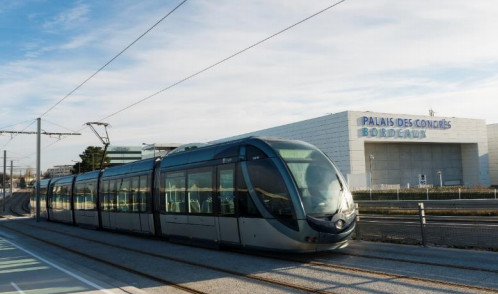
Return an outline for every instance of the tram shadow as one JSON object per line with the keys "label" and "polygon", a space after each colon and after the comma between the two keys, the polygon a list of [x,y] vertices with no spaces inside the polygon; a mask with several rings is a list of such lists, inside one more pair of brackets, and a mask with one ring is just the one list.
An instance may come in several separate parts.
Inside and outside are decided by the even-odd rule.
{"label": "tram shadow", "polygon": [[[436,284],[418,282],[408,277],[428,278],[429,268],[419,265],[417,270],[411,265],[400,265],[400,261],[392,261],[351,255],[352,250],[358,252],[354,240],[350,249],[310,254],[289,254],[248,251],[219,250],[183,245],[150,238],[140,238],[136,236],[96,230],[90,230],[58,223],[42,221],[38,223],[30,218],[0,220],[0,237],[3,242],[0,246],[1,292],[15,291],[11,282],[24,291],[55,293],[71,293],[100,290],[113,291],[139,288],[145,291],[159,288],[166,291],[172,287],[214,293],[286,293],[323,291],[328,292],[340,292],[344,290],[367,293],[386,293],[378,290],[387,287],[396,292],[406,291],[450,293],[463,293],[451,288],[447,291]],[[364,251],[380,249],[364,242]],[[432,271],[431,279],[439,279],[437,272]],[[30,255],[18,246],[34,254]],[[487,281],[494,280],[487,276]]]}

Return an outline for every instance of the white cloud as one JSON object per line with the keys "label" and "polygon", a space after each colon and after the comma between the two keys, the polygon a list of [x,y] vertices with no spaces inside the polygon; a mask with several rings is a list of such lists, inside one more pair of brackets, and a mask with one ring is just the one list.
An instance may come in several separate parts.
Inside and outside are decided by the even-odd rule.
{"label": "white cloud", "polygon": [[[430,4],[418,1],[348,1],[223,64],[109,119],[111,143],[139,145],[143,142],[174,142],[207,141],[346,110],[365,110],[424,115],[432,107],[438,115],[487,119],[488,124],[498,122],[493,111],[497,107],[498,79],[495,68],[498,63],[498,42],[493,31],[498,25],[498,5],[493,1],[483,1],[478,5],[463,1],[439,1]],[[225,2],[200,1],[188,2],[87,84],[43,118],[78,131],[86,121],[95,121],[174,83],[262,39],[332,3],[328,1],[281,1]],[[50,25],[86,22],[85,29],[69,40],[62,41],[52,50],[60,56],[27,61],[13,61],[0,69],[0,92],[9,94],[0,111],[5,116],[3,122],[20,121],[36,117],[53,105],[173,7],[174,3],[146,2],[127,4],[109,14],[108,21],[92,28],[92,6],[80,3],[71,11],[53,18]],[[86,129],[83,136],[66,139],[46,149],[44,166],[69,163],[89,145],[99,145],[98,139]],[[32,154],[32,138],[17,138],[6,147]],[[43,126],[52,131],[66,131],[48,123]],[[44,138],[44,147],[55,139]],[[7,137],[0,137],[0,146],[6,142]]]}
{"label": "white cloud", "polygon": [[42,25],[45,30],[52,30],[56,29],[58,31],[62,29],[68,28],[72,28],[81,24],[88,20],[89,6],[85,4],[80,1],[78,1],[75,6],[65,11],[64,11],[53,17]]}

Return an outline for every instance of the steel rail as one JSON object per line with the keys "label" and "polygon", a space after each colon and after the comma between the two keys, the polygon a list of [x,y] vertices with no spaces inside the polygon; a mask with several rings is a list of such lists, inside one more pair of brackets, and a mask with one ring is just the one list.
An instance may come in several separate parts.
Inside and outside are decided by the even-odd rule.
{"label": "steel rail", "polygon": [[[396,274],[354,267],[338,265],[329,264],[321,262],[304,260],[299,258],[291,257],[284,257],[269,253],[241,252],[243,251],[236,250],[235,252],[242,254],[247,254],[262,257],[290,262],[295,262],[301,264],[305,264],[311,266],[322,268],[336,269],[358,273],[363,273],[382,276],[384,277],[409,280],[419,282],[423,282],[432,284],[472,290],[476,290],[488,292],[493,293],[498,293],[497,289],[491,288],[458,283],[425,278],[409,276],[401,274]],[[444,266],[443,264],[438,266]]]}
{"label": "steel rail", "polygon": [[[305,291],[313,293],[331,293],[331,292],[299,286],[276,280],[264,278],[256,275],[249,275],[231,270],[225,269],[190,261],[184,260],[155,253],[135,249],[98,240],[87,238],[69,233],[27,224],[22,224],[24,225],[84,240],[97,243],[154,257],[167,260],[205,268],[230,274],[273,284]],[[496,289],[451,282],[437,280],[410,276],[399,274],[395,274],[378,271],[362,269],[353,267],[329,264],[321,262],[305,260],[298,258],[283,257],[277,255],[249,252],[237,250],[230,250],[235,253],[254,255],[262,257],[276,259],[319,267],[346,270],[354,272],[359,272],[389,277],[430,283],[460,288],[492,292],[496,292]],[[431,262],[409,260],[396,258],[372,256],[371,255],[350,253],[334,252],[333,254],[345,255],[359,257],[415,264],[452,268],[466,270],[486,272],[494,273],[498,273],[498,270],[484,269],[473,267]]]}
{"label": "steel rail", "polygon": [[0,224],[0,227],[7,229],[22,235],[57,248],[62,249],[68,252],[99,262],[128,272],[137,275],[160,283],[164,285],[173,287],[190,293],[201,294],[207,294],[207,292],[200,291],[192,288],[181,285],[159,277],[145,273],[141,271],[128,267],[122,265],[102,258],[97,257],[93,255],[69,248],[56,243],[56,242],[47,240],[22,231],[18,229],[16,229]]}
{"label": "steel rail", "polygon": [[[204,264],[187,260],[146,251],[125,246],[85,237],[65,232],[61,232],[53,229],[43,228],[34,225],[23,223],[23,225],[32,227],[38,230],[43,230],[52,232],[78,239],[124,250],[156,258],[185,264],[193,266],[207,269],[224,273],[236,276],[270,284],[307,292],[309,293],[328,294],[332,294],[336,292],[327,291],[290,283],[273,279],[267,278],[252,274],[247,274],[232,270]],[[11,228],[7,228],[27,236],[30,237],[31,235]],[[40,237],[32,237],[38,240],[44,242]],[[55,245],[60,248],[66,248],[59,245]],[[50,245],[52,241],[47,241]],[[85,258],[87,254],[83,253]],[[97,259],[98,262],[103,260]]]}

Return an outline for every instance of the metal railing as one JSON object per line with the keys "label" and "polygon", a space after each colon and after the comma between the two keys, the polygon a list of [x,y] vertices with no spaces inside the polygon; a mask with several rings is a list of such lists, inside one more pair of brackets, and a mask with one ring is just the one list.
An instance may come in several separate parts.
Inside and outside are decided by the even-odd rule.
{"label": "metal railing", "polygon": [[498,201],[493,200],[479,201],[465,200],[467,201],[438,201],[420,202],[414,201],[402,202],[385,201],[375,203],[371,201],[359,202],[355,239],[427,246],[444,246],[462,248],[478,248],[494,250],[498,250]]}
{"label": "metal railing", "polygon": [[448,189],[432,188],[426,187],[428,188],[406,189],[399,189],[401,188],[385,190],[361,190],[351,191],[355,200],[398,200],[396,201],[405,200],[444,200],[467,199],[498,199],[497,194],[497,189],[480,189],[478,190],[462,188]]}

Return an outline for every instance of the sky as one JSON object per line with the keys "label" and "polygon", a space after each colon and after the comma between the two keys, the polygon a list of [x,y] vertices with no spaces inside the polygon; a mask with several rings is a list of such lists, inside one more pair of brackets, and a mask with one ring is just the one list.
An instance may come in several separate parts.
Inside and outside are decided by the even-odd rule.
{"label": "sky", "polygon": [[[496,111],[498,104],[498,2],[494,0],[469,1],[455,0],[426,1],[412,0],[348,0],[186,81],[176,83],[230,56],[335,3],[327,0],[266,0],[226,1],[188,0],[111,63],[61,102],[57,103],[178,5],[182,1],[144,0],[71,1],[65,0],[0,0],[0,131],[36,131],[36,118],[41,117],[42,130],[49,132],[82,132],[80,136],[53,137],[42,136],[42,170],[55,165],[74,164],[87,146],[102,146],[100,140],[84,124],[88,122],[102,121],[110,124],[109,133],[111,145],[140,145],[144,143],[176,143],[205,142],[348,110],[425,115],[433,108],[437,116],[483,119],[489,124],[498,122]],[[2,134],[0,138],[0,146],[18,169],[36,166],[36,136]],[[123,109],[141,100],[145,100],[127,109]],[[167,88],[151,98],[147,97]]]}

